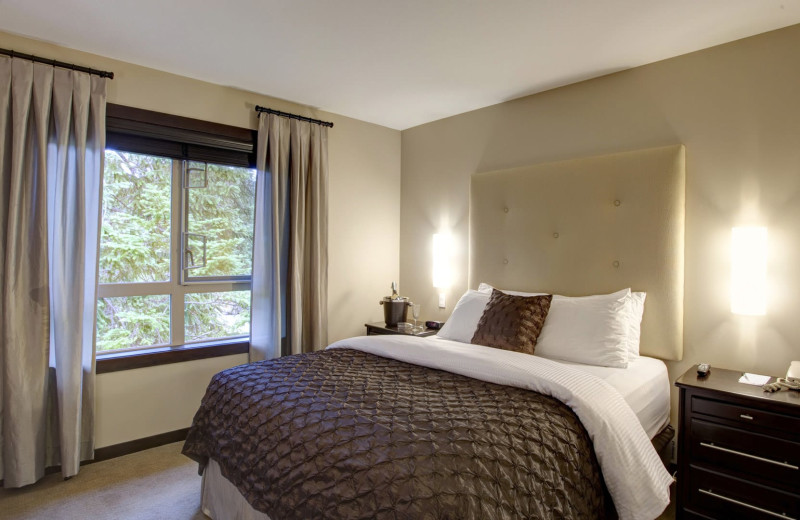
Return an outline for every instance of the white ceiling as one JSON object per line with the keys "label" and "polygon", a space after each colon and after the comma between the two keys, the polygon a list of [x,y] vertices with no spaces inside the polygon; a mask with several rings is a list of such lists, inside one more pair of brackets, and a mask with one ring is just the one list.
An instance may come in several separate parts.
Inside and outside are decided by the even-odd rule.
{"label": "white ceiling", "polygon": [[800,23],[800,0],[283,0],[50,0],[0,0],[0,30],[219,84],[261,93],[396,129],[403,129],[540,91],[675,56],[790,25]]}

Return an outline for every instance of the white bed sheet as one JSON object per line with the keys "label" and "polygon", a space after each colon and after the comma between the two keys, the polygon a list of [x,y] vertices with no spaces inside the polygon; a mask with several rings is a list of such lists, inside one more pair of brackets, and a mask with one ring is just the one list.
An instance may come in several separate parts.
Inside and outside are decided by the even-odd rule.
{"label": "white bed sheet", "polygon": [[641,356],[629,363],[627,368],[617,368],[594,366],[557,360],[560,362],[604,380],[612,386],[620,393],[636,415],[650,439],[658,433],[670,422],[670,384],[667,368],[663,361],[653,358]]}
{"label": "white bed sheet", "polygon": [[[670,392],[670,383],[667,368],[663,361],[650,357],[641,356],[628,362],[628,368],[618,368],[589,365],[553,359],[551,360],[580,370],[606,381],[620,393],[636,415],[649,438],[653,439],[669,422],[671,401]],[[447,341],[447,339],[432,335],[429,340],[440,341]]]}

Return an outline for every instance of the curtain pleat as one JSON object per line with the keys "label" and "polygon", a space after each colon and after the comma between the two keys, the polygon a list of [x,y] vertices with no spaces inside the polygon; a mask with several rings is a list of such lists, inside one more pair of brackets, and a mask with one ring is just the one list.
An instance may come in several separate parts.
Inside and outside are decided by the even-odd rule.
{"label": "curtain pleat", "polygon": [[[6,232],[8,228],[8,211],[10,199],[11,144],[10,117],[11,77],[10,69],[11,65],[10,59],[0,59],[0,305],[6,306],[5,288],[6,284],[5,265],[5,258],[8,250]],[[0,348],[0,478],[3,478],[3,461],[9,457],[4,456],[5,446],[4,425],[5,405],[2,392],[6,381],[5,374],[4,349]],[[4,313],[0,309],[0,341],[5,341],[6,330]]]}
{"label": "curtain pleat", "polygon": [[310,128],[311,124],[297,120],[290,120],[291,124],[290,143],[291,157],[289,177],[290,181],[290,204],[291,212],[289,236],[290,240],[289,260],[290,264],[290,276],[288,282],[289,298],[289,329],[287,333],[287,343],[291,354],[303,352],[303,342],[309,340],[304,335],[304,311],[307,306],[308,293],[304,291],[306,276],[306,258],[307,244],[310,239],[306,234],[306,218],[309,210],[308,189],[308,159]]}
{"label": "curtain pleat", "polygon": [[[2,407],[0,472],[6,488],[31,484],[43,476],[46,465],[61,464],[64,477],[77,474],[80,461],[93,456],[94,404],[94,340],[101,181],[105,138],[105,80],[82,73],[18,59],[0,59],[0,127],[4,144],[0,146],[0,162],[3,186],[0,222],[0,261],[3,310],[0,314],[0,400]],[[10,96],[5,95],[6,83],[10,83]]]}
{"label": "curtain pleat", "polygon": [[327,277],[328,255],[328,175],[327,128],[320,125],[311,125],[311,131],[309,153],[309,181],[307,185],[307,214],[306,218],[307,234],[305,272],[305,291],[308,296],[306,300],[307,304],[303,311],[304,319],[303,335],[315,349],[325,348],[328,343],[328,323],[327,319],[328,283]]}
{"label": "curtain pleat", "polygon": [[286,214],[289,205],[285,203],[288,183],[289,147],[288,130],[282,130],[283,119],[274,121],[267,117],[260,117],[259,122],[257,153],[257,169],[255,202],[251,318],[250,361],[276,358],[281,355],[281,337],[285,317],[282,311],[285,300],[285,269],[281,268],[286,262],[281,258],[288,249],[288,235],[279,232],[287,221]]}
{"label": "curtain pleat", "polygon": [[[49,284],[48,280],[46,171],[44,167],[43,151],[47,142],[41,139],[44,131],[34,117],[33,100],[34,68],[32,62],[10,59],[11,89],[10,103],[2,109],[10,112],[11,132],[10,165],[1,174],[9,180],[10,186],[7,203],[7,225],[5,231],[5,278],[3,282],[3,320],[4,324],[3,355],[3,437],[2,464],[4,485],[8,487],[22,486],[36,481],[44,475],[47,414],[47,400],[49,356]],[[44,75],[42,88],[52,84],[52,76]]]}
{"label": "curtain pleat", "polygon": [[[251,319],[251,361],[274,358],[287,353],[293,354],[321,349],[327,344],[327,128],[315,124],[263,113],[259,121],[257,156],[257,175]],[[287,341],[286,352],[281,349],[281,338],[285,334]]]}

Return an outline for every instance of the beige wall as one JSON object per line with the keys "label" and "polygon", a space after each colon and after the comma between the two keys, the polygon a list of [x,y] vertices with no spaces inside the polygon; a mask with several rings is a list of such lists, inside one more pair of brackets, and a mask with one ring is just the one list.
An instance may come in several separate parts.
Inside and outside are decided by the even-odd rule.
{"label": "beige wall", "polygon": [[[115,103],[249,128],[257,128],[256,104],[334,122],[335,127],[329,130],[329,245],[329,341],[364,333],[364,322],[379,320],[382,316],[378,301],[392,280],[399,279],[400,149],[400,132],[276,99],[76,51],[0,32],[0,47],[115,72],[115,79],[108,83],[108,102]],[[209,379],[215,372],[245,361],[243,355],[100,375],[97,384],[97,447],[104,446],[165,432],[188,426]]]}
{"label": "beige wall", "polygon": [[165,432],[177,430],[189,426],[203,396],[210,379],[215,373],[239,364],[247,363],[247,354],[222,357],[98,375],[96,389],[96,447],[108,446]]}
{"label": "beige wall", "polygon": [[[471,173],[562,159],[678,143],[687,147],[686,284],[684,361],[669,364],[673,380],[694,362],[707,361],[717,366],[776,374],[782,373],[791,359],[800,359],[800,321],[795,318],[800,303],[800,211],[800,63],[795,56],[800,44],[800,25],[445,119],[402,132],[402,174],[400,132],[283,101],[0,33],[0,46],[114,71],[117,78],[110,82],[108,101],[255,129],[254,105],[259,104],[332,121],[337,125],[330,132],[330,231],[329,300],[331,341],[363,332],[362,322],[382,318],[377,299],[385,294],[389,282],[401,278],[403,294],[422,302],[424,317],[445,319],[467,283],[468,193]],[[241,355],[98,376],[98,447],[186,427],[209,377],[218,370],[245,361]],[[727,246],[731,225],[757,222],[770,227],[773,296],[767,317],[749,319],[729,314]],[[436,294],[431,285],[431,235],[445,227],[456,237],[455,280],[444,312],[436,310]]]}
{"label": "beige wall", "polygon": [[[668,363],[673,381],[693,363],[704,361],[720,367],[774,374],[784,373],[790,360],[800,357],[800,148],[800,25],[437,121],[402,132],[401,275],[405,294],[423,303],[423,315],[444,320],[467,285],[468,199],[470,174],[575,157],[682,143],[687,147],[687,179],[684,361]],[[729,228],[743,222],[769,226],[771,250],[770,267],[773,292],[767,317],[733,316],[729,310]],[[435,312],[436,294],[431,285],[431,233],[448,226],[456,239],[456,281],[449,293],[446,312]]]}

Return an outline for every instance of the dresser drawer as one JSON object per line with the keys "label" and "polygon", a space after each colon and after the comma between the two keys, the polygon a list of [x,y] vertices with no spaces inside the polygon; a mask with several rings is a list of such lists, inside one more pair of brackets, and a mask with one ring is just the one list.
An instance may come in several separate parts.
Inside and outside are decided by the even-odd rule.
{"label": "dresser drawer", "polygon": [[800,432],[800,418],[761,410],[754,408],[733,403],[726,403],[693,395],[691,402],[691,412],[733,421],[749,428],[756,427],[793,432]]}
{"label": "dresser drawer", "polygon": [[691,429],[689,452],[692,463],[708,464],[727,471],[733,471],[751,478],[773,483],[778,486],[794,492],[800,492],[800,444],[738,428],[730,427],[713,423],[692,417],[690,425]]}
{"label": "dresser drawer", "polygon": [[781,518],[785,520],[800,520],[800,496],[757,484],[691,466],[688,475],[688,494],[685,508],[713,518],[724,519],[744,518],[756,520]]}

